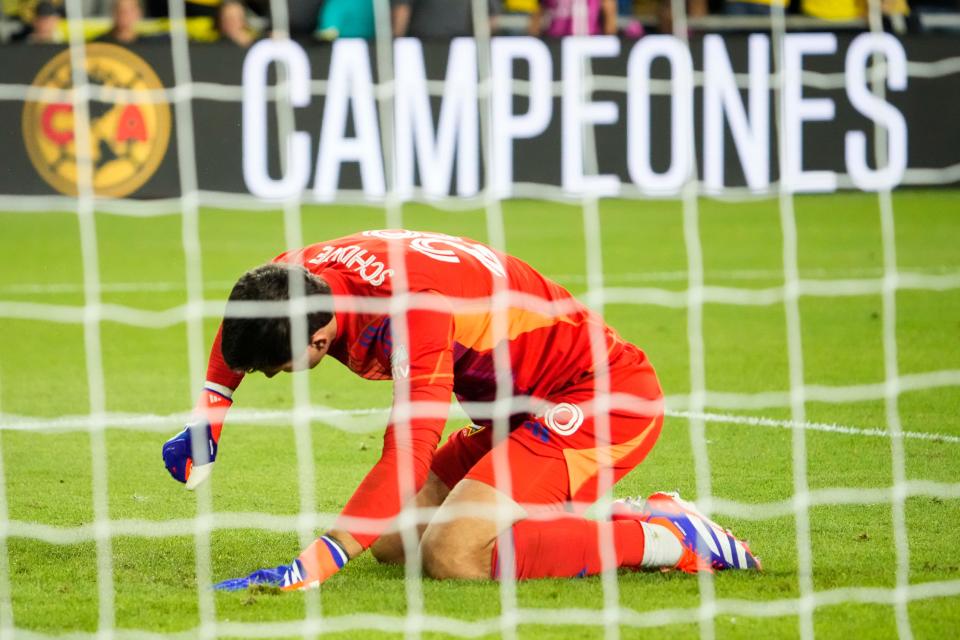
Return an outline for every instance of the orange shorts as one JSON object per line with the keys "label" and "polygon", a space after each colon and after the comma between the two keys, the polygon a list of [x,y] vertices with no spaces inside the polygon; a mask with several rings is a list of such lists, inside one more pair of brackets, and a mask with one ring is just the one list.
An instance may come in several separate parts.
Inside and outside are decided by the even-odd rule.
{"label": "orange shorts", "polygon": [[[654,371],[641,351],[632,348],[610,365],[610,392],[620,398],[631,397],[641,401],[636,407],[617,407],[599,417],[592,408],[597,394],[593,377],[568,387],[548,399],[553,407],[539,415],[531,415],[494,447],[492,427],[470,426],[456,431],[436,453],[431,469],[450,489],[463,478],[477,480],[497,488],[522,505],[565,508],[571,502],[576,511],[585,508],[641,462],[647,455],[659,436],[662,424],[662,393]],[[497,458],[504,456],[505,451],[509,478],[498,477],[495,471]],[[601,437],[605,431],[610,439]]]}

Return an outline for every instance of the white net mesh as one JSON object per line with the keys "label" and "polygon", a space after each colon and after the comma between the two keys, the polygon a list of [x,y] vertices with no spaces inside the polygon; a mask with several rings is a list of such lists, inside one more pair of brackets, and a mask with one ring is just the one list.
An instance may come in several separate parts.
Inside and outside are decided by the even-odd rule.
{"label": "white net mesh", "polygon": [[[76,526],[58,526],[9,518],[6,482],[0,484],[0,636],[42,637],[18,624],[12,600],[8,540],[21,537],[59,545],[95,542],[98,620],[94,637],[266,637],[348,631],[383,631],[419,637],[427,631],[467,637],[497,633],[514,638],[522,624],[598,626],[612,639],[625,627],[648,627],[697,622],[702,639],[715,637],[717,616],[797,617],[801,638],[814,637],[816,609],[847,603],[892,605],[899,637],[911,638],[910,602],[960,594],[960,579],[911,583],[909,534],[904,503],[913,496],[960,499],[960,483],[908,479],[903,444],[910,440],[960,444],[960,437],[903,430],[898,399],[905,392],[960,386],[960,369],[901,374],[898,366],[897,293],[904,290],[943,291],[960,288],[960,273],[907,272],[897,267],[893,201],[889,189],[878,192],[883,269],[844,279],[801,278],[794,196],[777,182],[759,196],[746,188],[725,188],[724,199],[777,198],[783,242],[781,285],[768,288],[711,286],[705,283],[699,197],[715,191],[700,180],[692,161],[680,194],[686,271],[660,274],[663,281],[678,278],[687,283],[683,290],[652,286],[608,286],[604,265],[599,194],[578,197],[550,184],[511,183],[512,195],[579,204],[582,210],[586,302],[601,314],[611,304],[650,305],[685,310],[689,356],[689,393],[667,395],[667,419],[688,424],[698,506],[704,513],[759,521],[789,516],[795,520],[798,597],[749,600],[718,597],[714,575],[700,573],[698,607],[640,610],[623,601],[612,551],[612,532],[601,528],[602,607],[525,607],[519,602],[509,537],[501,537],[500,556],[505,562],[499,588],[500,615],[479,619],[462,619],[427,612],[415,525],[429,520],[434,512],[405,509],[398,521],[405,553],[405,612],[325,615],[322,591],[307,593],[303,618],[279,622],[232,622],[218,618],[213,584],[213,532],[228,528],[297,533],[303,547],[337,515],[319,511],[312,422],[321,421],[353,434],[385,421],[389,410],[377,407],[343,411],[319,404],[311,395],[305,371],[292,375],[293,404],[289,411],[237,407],[230,412],[229,424],[293,425],[299,514],[240,513],[215,509],[210,484],[200,487],[195,516],[162,521],[110,518],[106,430],[118,428],[167,434],[188,415],[119,414],[107,412],[101,326],[106,322],[148,329],[185,325],[188,374],[194,389],[202,385],[208,348],[203,339],[203,320],[221,315],[223,302],[207,295],[199,227],[202,206],[276,210],[278,204],[240,195],[200,190],[197,176],[193,100],[240,101],[239,87],[193,82],[182,0],[170,3],[174,87],[152,97],[174,103],[181,198],[149,201],[99,199],[94,196],[89,154],[78,152],[77,197],[0,195],[0,211],[74,211],[80,226],[83,286],[44,292],[83,295],[83,305],[0,300],[0,318],[82,325],[90,414],[43,419],[1,414],[4,432],[58,433],[89,432],[92,463],[93,521]],[[157,537],[191,536],[194,542],[198,627],[169,635],[117,627],[113,541],[122,536]],[[125,286],[101,282],[96,211],[133,216],[180,214],[185,281],[153,284],[157,290],[183,289],[185,306],[155,311],[104,302],[103,295]],[[781,391],[746,392],[710,390],[707,381],[704,308],[707,304],[784,307],[789,388]],[[808,384],[805,378],[802,297],[843,297],[881,295],[884,382],[850,385]],[[895,585],[816,589],[810,510],[822,505],[864,505],[891,504],[896,568]],[[706,425],[728,424],[791,430],[792,497],[763,505],[723,499],[714,484]],[[806,434],[811,431],[884,439],[890,442],[892,485],[868,488],[810,488]],[[404,195],[395,184],[393,42],[387,1],[375,2],[378,37],[372,46],[386,191],[383,201],[385,228],[404,228]],[[121,100],[90,85],[85,74],[81,0],[67,0],[74,88],[64,96],[73,106],[77,149],[89,149],[89,99]],[[491,90],[490,43],[486,1],[475,0],[480,146],[486,176],[494,175]],[[886,430],[810,421],[806,408],[810,402],[852,403],[879,400],[886,408]],[[499,190],[487,183],[476,196],[429,201],[452,210],[482,207],[489,245],[506,251],[508,238]],[[775,8],[770,25],[776,137],[785,137],[780,108],[785,16]],[[510,353],[498,348],[494,357],[501,385],[489,411],[499,438],[505,434],[511,409]],[[320,197],[307,192],[282,202],[285,247],[292,250],[318,238],[303,238],[301,204]],[[907,185],[951,184],[960,180],[960,163],[941,169],[908,167],[901,183]],[[597,91],[627,92],[627,78],[592,74],[589,60],[576,75],[582,97]],[[906,63],[908,77],[937,78],[960,73],[960,57]],[[279,140],[294,130],[294,115],[282,66],[278,74],[275,106]],[[585,176],[597,177],[601,163],[592,125],[582,127],[582,168]],[[397,295],[390,306],[394,335],[403,340],[406,312],[415,302]],[[826,74],[803,71],[805,88],[844,87],[844,74]],[[598,387],[598,439],[609,438],[606,410],[617,399]],[[494,334],[504,337],[507,290],[493,294]],[[0,85],[0,99],[21,101],[40,97],[27,85]],[[273,0],[270,11],[277,39],[287,34],[287,3]],[[682,42],[688,36],[685,2],[673,0],[674,36]],[[885,95],[889,62],[870,67],[870,86],[879,97]],[[403,494],[412,491],[412,459],[402,456],[398,474]],[[401,426],[419,411],[440,411],[401,403],[392,418]],[[874,128],[876,166],[887,165],[884,129]],[[869,30],[882,34],[879,0],[870,2]],[[590,337],[596,362],[605,365],[603,334]],[[678,90],[673,82],[653,80],[650,93],[668,95]],[[339,191],[339,203],[369,202],[362,192]],[[789,408],[789,420],[741,413]],[[627,183],[616,185],[621,198],[649,197]],[[530,96],[530,83],[514,81],[514,94]],[[323,96],[328,83],[314,79],[309,93]],[[431,96],[443,96],[443,83],[427,82]],[[554,82],[553,95],[567,98],[570,87]],[[302,309],[301,291],[292,291],[291,310]],[[31,293],[31,284],[7,288],[7,294]],[[405,273],[393,276],[397,291],[405,289]],[[781,167],[789,164],[784,145],[778,143]],[[749,77],[737,74],[738,87],[749,88]],[[837,185],[850,188],[853,180],[841,174]],[[603,498],[597,512],[606,514],[610,497]],[[286,153],[280,153],[282,172],[288,172]],[[502,530],[510,515],[496,514]],[[703,74],[697,72],[693,84],[703,86]],[[307,331],[294,321],[294,336]]]}

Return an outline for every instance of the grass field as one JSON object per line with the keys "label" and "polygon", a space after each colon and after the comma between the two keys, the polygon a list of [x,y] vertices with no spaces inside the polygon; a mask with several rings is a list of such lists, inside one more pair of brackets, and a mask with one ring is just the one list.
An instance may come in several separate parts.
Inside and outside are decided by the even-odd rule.
{"label": "grass field", "polygon": [[[54,533],[76,531],[94,520],[93,464],[107,466],[109,515],[112,520],[166,523],[195,515],[198,497],[171,480],[161,464],[160,444],[182,427],[171,419],[169,428],[117,427],[106,431],[107,459],[91,459],[91,436],[83,431],[42,432],[8,428],[25,419],[44,420],[90,412],[82,324],[0,318],[0,434],[7,515],[15,525],[40,524]],[[98,624],[97,543],[58,544],[12,535],[6,538],[12,615],[0,627],[52,634],[95,631]],[[120,535],[111,539],[117,628],[195,636],[200,621],[194,538]],[[100,214],[96,218],[103,302],[158,312],[187,302],[180,216],[139,218]],[[106,410],[112,414],[168,415],[189,410],[196,391],[190,383],[185,324],[148,329],[105,320],[101,328]],[[800,303],[804,380],[812,386],[883,385],[883,298],[877,293],[840,297],[802,296]],[[71,213],[0,214],[0,301],[82,306],[82,262],[77,218]],[[784,392],[790,389],[785,305],[706,304],[703,314],[706,384],[711,392]],[[820,593],[852,587],[893,588],[896,581],[893,512],[888,501],[875,504],[822,505],[810,509],[814,588]],[[601,202],[605,285],[685,290],[687,261],[679,202]],[[296,514],[300,507],[292,427],[228,423],[211,491],[216,512]],[[878,198],[851,194],[796,198],[800,274],[805,280],[880,279],[883,265]],[[776,199],[736,204],[702,200],[699,209],[706,285],[761,289],[783,285],[782,235]],[[791,430],[727,421],[708,421],[706,431],[714,495],[753,504],[787,501],[793,494]],[[579,294],[586,290],[582,210],[552,203],[520,201],[504,203],[507,248]],[[960,368],[960,289],[953,283],[942,291],[900,289],[897,296],[898,369],[903,376]],[[897,261],[901,272],[960,275],[960,192],[938,191],[895,194]],[[200,223],[205,296],[222,300],[236,275],[284,248],[283,214],[203,210]],[[947,437],[904,439],[906,478],[960,484],[960,386],[904,391],[898,404],[904,431]],[[717,517],[752,544],[767,566],[764,574],[718,574],[714,583],[718,599],[754,602],[796,599],[800,593],[795,522],[790,515],[756,520]],[[659,372],[673,411],[685,410],[691,372],[686,308],[613,303],[604,310],[611,325],[647,351]],[[807,431],[807,479],[812,490],[890,488],[894,472],[888,436]],[[407,600],[403,568],[380,566],[365,555],[326,583],[318,597],[324,616],[373,613],[398,617],[390,633],[359,629],[339,635],[360,638],[403,634]],[[916,495],[905,500],[911,584],[960,580],[960,500]],[[312,424],[318,512],[336,512],[380,453],[376,420],[367,420],[369,433],[348,433],[320,421]],[[620,573],[619,604],[641,615],[659,609],[691,609],[681,623],[647,628],[623,625],[622,637],[698,638],[699,582],[694,576]],[[615,488],[618,496],[666,489],[697,497],[688,421],[672,416],[649,459]],[[210,537],[214,580],[287,561],[300,550],[296,534],[244,529],[217,529]],[[896,635],[894,608],[888,604],[844,602],[817,607],[813,619],[817,636],[880,639]],[[424,612],[471,622],[496,617],[502,608],[498,584],[424,581]],[[333,361],[308,374],[313,404],[340,409],[387,407],[390,384],[361,381]],[[303,595],[267,593],[216,594],[216,615],[219,622],[296,622],[310,604]],[[524,610],[603,609],[600,578],[538,581],[517,585],[517,602]],[[382,209],[310,206],[303,211],[303,238],[310,242],[386,225]],[[912,601],[907,609],[917,639],[960,636],[960,590],[955,581],[948,596]],[[800,628],[788,605],[764,618],[722,611],[715,620],[718,638],[797,637]],[[862,429],[887,429],[886,404],[876,399],[837,403],[808,402],[806,420]],[[404,226],[487,239],[483,212],[443,212],[420,205],[404,210]],[[287,409],[292,404],[291,376],[246,381],[236,395],[236,408]],[[523,638],[603,636],[600,625],[523,624],[518,631]],[[719,414],[789,420],[786,406],[746,411],[708,407]],[[218,319],[206,319],[205,340],[208,345]],[[279,624],[276,635],[292,636],[296,629]]]}

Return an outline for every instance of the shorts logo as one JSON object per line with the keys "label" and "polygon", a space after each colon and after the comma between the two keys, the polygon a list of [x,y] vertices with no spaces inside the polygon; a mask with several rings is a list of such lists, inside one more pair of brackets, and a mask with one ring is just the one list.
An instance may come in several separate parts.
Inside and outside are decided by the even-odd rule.
{"label": "shorts logo", "polygon": [[395,379],[401,379],[409,376],[410,368],[409,359],[406,347],[402,344],[392,351],[390,358],[391,362],[392,376]]}
{"label": "shorts logo", "polygon": [[564,402],[554,406],[544,414],[544,421],[549,428],[561,436],[569,436],[576,432],[580,427],[584,420],[584,415],[582,410],[579,406],[569,403]]}
{"label": "shorts logo", "polygon": [[[86,75],[92,89],[112,93],[119,89],[130,93],[126,96],[116,95],[116,101],[90,100],[89,105],[89,135],[93,190],[97,196],[124,197],[135,192],[155,174],[166,153],[170,136],[171,121],[170,106],[165,102],[151,102],[145,91],[163,90],[163,84],[155,72],[142,58],[119,46],[94,42],[86,46]],[[28,155],[39,175],[54,189],[68,195],[77,195],[78,171],[73,106],[69,99],[52,91],[49,100],[29,101],[23,105],[22,130]],[[73,86],[71,57],[69,49],[56,55],[41,69],[32,85],[43,89],[69,91]]]}
{"label": "shorts logo", "polygon": [[536,420],[526,420],[522,426],[530,431],[534,437],[538,438],[542,443],[549,443],[550,440],[549,431],[546,427]]}
{"label": "shorts logo", "polygon": [[487,427],[483,426],[474,425],[470,425],[465,427],[461,430],[464,437],[470,437],[475,435],[483,431]]}

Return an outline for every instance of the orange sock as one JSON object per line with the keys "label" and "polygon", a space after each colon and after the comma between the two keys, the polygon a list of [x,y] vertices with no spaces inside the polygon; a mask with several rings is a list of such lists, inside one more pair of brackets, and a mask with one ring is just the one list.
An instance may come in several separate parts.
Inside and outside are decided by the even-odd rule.
{"label": "orange sock", "polygon": [[[613,558],[617,567],[639,566],[643,559],[644,545],[644,533],[639,523],[631,520],[623,520],[600,522],[571,516],[552,520],[523,520],[512,527],[515,561],[515,575],[518,580],[551,577],[579,577],[597,574],[601,572],[600,537],[600,527],[612,528],[613,534]],[[492,560],[492,578],[500,578],[498,543],[494,544]]]}

